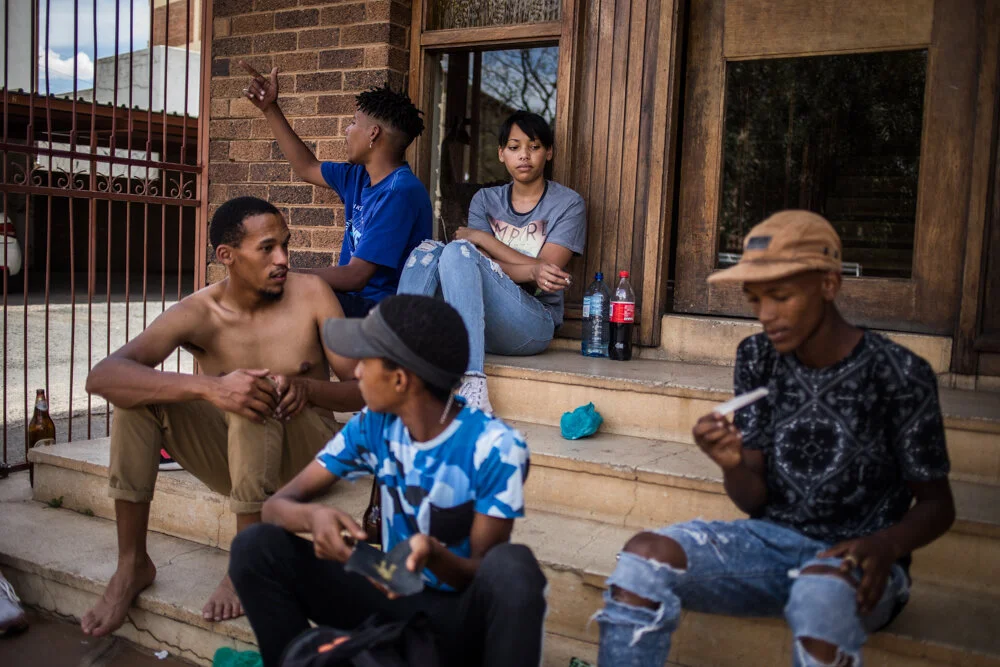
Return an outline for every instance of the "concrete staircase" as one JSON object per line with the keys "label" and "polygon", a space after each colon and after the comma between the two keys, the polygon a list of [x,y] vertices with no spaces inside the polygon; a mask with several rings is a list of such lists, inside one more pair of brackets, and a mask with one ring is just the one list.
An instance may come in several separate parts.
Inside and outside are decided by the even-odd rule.
{"label": "concrete staircase", "polygon": [[[594,661],[597,626],[586,622],[600,606],[604,583],[621,545],[638,530],[697,517],[726,519],[740,516],[723,493],[719,471],[691,445],[690,428],[695,419],[731,393],[731,369],[724,365],[728,344],[716,339],[698,361],[677,359],[685,351],[669,345],[642,354],[650,358],[624,363],[587,359],[570,350],[555,350],[535,358],[491,358],[487,369],[493,406],[526,434],[533,453],[528,487],[529,516],[517,524],[514,538],[533,547],[550,581],[545,666],[565,667],[571,655]],[[915,554],[913,600],[889,630],[874,635],[865,650],[866,664],[888,667],[943,665],[1000,666],[1000,580],[993,568],[1000,560],[1000,394],[942,389],[960,520],[944,538]],[[36,485],[31,499],[24,480],[0,482],[0,565],[29,603],[77,619],[99,594],[114,568],[115,543],[112,502],[106,497],[107,443],[99,440],[55,446],[34,452]],[[245,620],[208,624],[200,618],[201,605],[224,571],[235,522],[224,502],[185,472],[161,473],[152,510],[150,549],[160,569],[157,582],[142,595],[122,634],[141,644],[167,650],[205,665],[217,646],[247,647],[255,641]],[[780,620],[742,619],[686,613],[670,662],[688,666],[790,665],[791,636]],[[562,413],[592,400],[606,420],[596,437],[570,443],[560,437],[557,424]],[[367,499],[368,483],[338,485],[326,500],[360,516]],[[915,336],[909,343],[927,357],[948,359],[935,340]],[[676,339],[690,348],[691,336],[710,341],[710,334],[695,327]],[[706,326],[726,327],[725,321],[706,321]]]}

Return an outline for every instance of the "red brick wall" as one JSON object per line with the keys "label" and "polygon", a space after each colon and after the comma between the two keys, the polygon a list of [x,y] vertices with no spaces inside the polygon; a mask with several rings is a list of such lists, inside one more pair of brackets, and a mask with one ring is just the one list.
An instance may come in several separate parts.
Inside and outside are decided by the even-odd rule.
{"label": "red brick wall", "polygon": [[[154,8],[153,30],[153,44],[183,47],[188,43],[189,37],[191,43],[196,44],[200,42],[201,29],[200,24],[200,3],[195,0],[170,0],[169,5],[169,17],[167,13],[167,4],[161,5]],[[185,20],[185,10],[190,15]]]}
{"label": "red brick wall", "polygon": [[[398,91],[405,85],[409,61],[410,0],[372,0],[359,2],[320,0],[214,0],[212,55],[209,176],[209,216],[223,202],[235,196],[252,195],[266,199],[283,211],[291,228],[291,262],[293,267],[321,267],[337,262],[344,229],[343,206],[334,191],[306,184],[295,176],[282,155],[261,113],[241,94],[249,79],[238,64],[242,58],[263,74],[279,67],[279,104],[293,127],[321,160],[341,160],[345,158],[343,132],[354,113],[354,94],[387,81]],[[213,283],[226,275],[222,266],[214,263],[209,252],[208,281]]]}

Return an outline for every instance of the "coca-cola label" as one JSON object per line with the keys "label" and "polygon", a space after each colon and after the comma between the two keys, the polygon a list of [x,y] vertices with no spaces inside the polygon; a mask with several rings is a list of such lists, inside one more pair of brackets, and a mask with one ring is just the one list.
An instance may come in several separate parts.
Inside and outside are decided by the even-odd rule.
{"label": "coca-cola label", "polygon": [[610,321],[613,323],[634,323],[635,307],[634,302],[630,302],[612,301],[611,306]]}

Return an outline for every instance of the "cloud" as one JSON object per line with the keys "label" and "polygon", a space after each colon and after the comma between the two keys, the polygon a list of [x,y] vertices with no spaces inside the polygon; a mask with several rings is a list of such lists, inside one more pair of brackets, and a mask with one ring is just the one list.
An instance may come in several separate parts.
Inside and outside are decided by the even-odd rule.
{"label": "cloud", "polygon": [[[51,78],[69,78],[71,81],[74,74],[74,60],[71,56],[64,58],[50,48],[48,62],[48,73]],[[94,63],[86,53],[78,52],[76,59],[76,73],[78,81],[92,81],[94,76]],[[46,63],[44,55],[39,55],[39,62],[40,77],[44,77]]]}
{"label": "cloud", "polygon": [[[94,52],[94,0],[46,0],[39,3],[38,29],[39,51],[44,52],[47,37],[49,49],[60,52],[72,52],[75,47],[78,52],[87,53],[92,59]],[[130,36],[133,50],[146,49],[149,40],[150,0],[97,0],[97,58],[115,54],[115,27],[117,6],[118,30],[118,51],[123,54],[129,52]],[[74,7],[77,12],[77,39],[74,45],[73,23]],[[46,36],[47,5],[52,11]]]}

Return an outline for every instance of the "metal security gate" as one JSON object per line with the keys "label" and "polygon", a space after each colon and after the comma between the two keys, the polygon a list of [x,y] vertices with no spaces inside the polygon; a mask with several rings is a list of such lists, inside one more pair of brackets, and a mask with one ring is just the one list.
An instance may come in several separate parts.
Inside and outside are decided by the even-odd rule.
{"label": "metal security gate", "polygon": [[[104,436],[109,430],[111,407],[85,393],[85,377],[94,364],[143,330],[162,310],[203,285],[206,238],[201,202],[208,185],[205,180],[207,84],[208,8],[199,0],[0,0],[2,23],[2,125],[0,185],[0,228],[3,306],[2,474],[25,466],[26,426],[32,415],[35,389],[45,387],[59,442]],[[167,370],[192,371],[191,357],[178,352],[163,364]]]}

